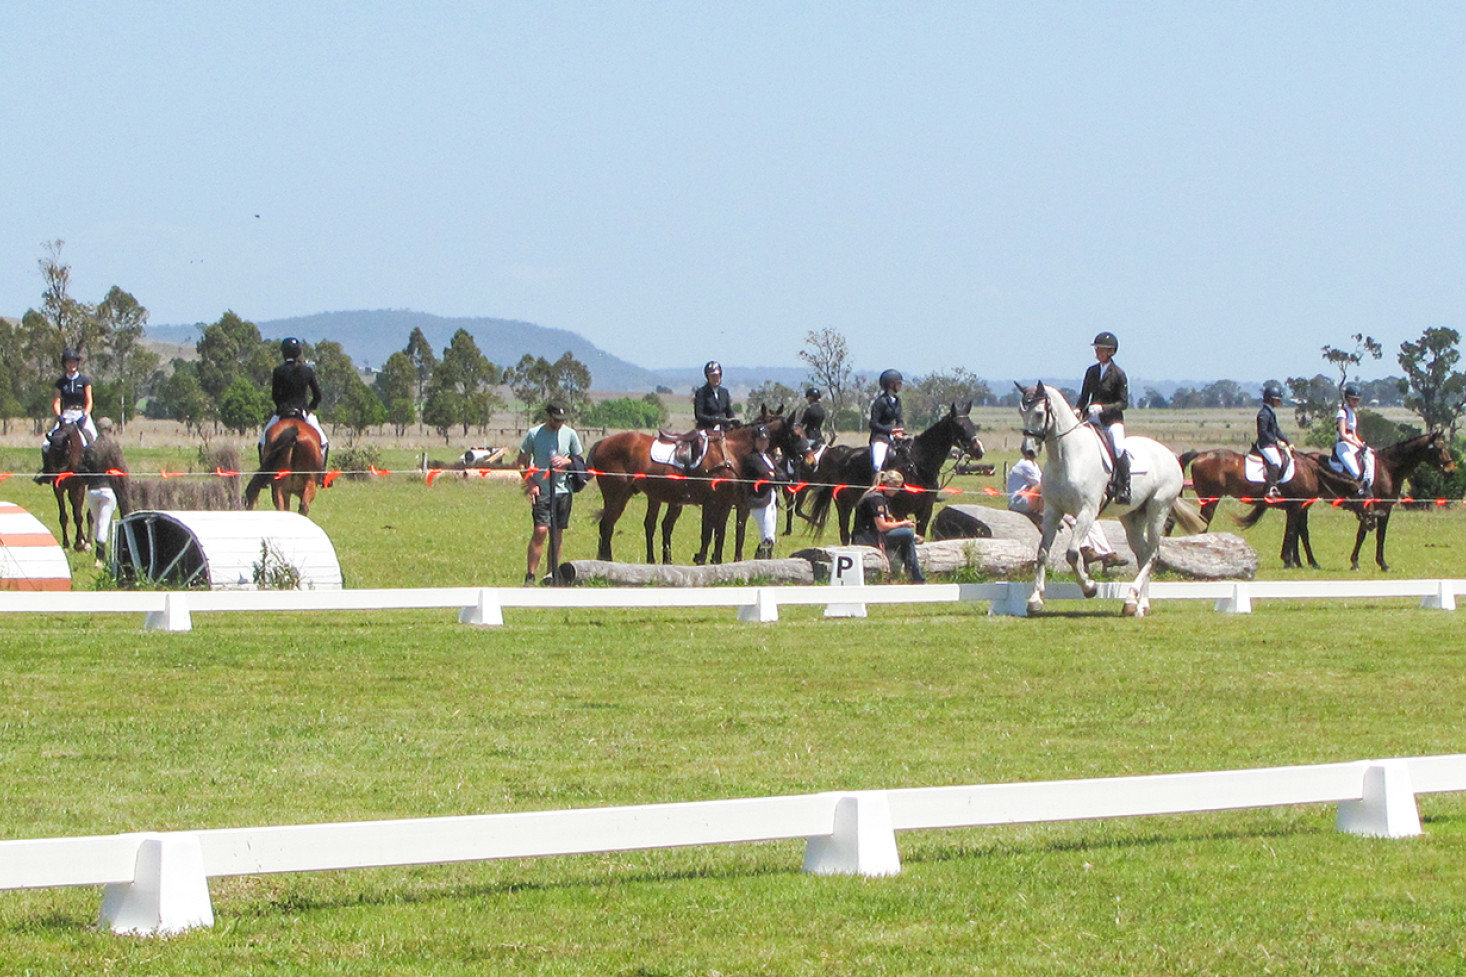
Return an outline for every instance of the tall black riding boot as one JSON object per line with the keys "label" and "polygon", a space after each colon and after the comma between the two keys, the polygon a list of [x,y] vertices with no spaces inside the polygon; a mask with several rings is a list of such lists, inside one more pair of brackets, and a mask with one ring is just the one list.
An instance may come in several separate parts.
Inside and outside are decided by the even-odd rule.
{"label": "tall black riding boot", "polygon": [[1131,497],[1130,462],[1127,454],[1121,453],[1115,459],[1111,485],[1111,493],[1112,499],[1116,504],[1125,505],[1130,503]]}

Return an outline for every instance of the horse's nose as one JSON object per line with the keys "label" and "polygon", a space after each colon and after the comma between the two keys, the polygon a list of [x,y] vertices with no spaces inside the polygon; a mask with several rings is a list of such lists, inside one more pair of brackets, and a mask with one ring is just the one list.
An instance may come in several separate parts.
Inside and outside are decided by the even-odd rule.
{"label": "horse's nose", "polygon": [[984,454],[984,449],[982,443],[978,438],[974,437],[972,440],[969,452],[975,459],[981,459]]}

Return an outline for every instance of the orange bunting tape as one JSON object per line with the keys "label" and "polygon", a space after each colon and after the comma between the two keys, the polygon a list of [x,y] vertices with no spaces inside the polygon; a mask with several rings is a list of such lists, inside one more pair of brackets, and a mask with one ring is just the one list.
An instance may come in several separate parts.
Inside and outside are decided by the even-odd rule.
{"label": "orange bunting tape", "polygon": [[323,475],[323,487],[329,488],[336,479],[342,473],[341,470],[333,470]]}
{"label": "orange bunting tape", "polygon": [[384,476],[392,474],[391,470],[379,469],[373,465],[369,465],[369,472],[374,476]]}
{"label": "orange bunting tape", "polygon": [[431,469],[427,472],[426,483],[428,486],[432,486],[436,479],[442,473],[441,469]]}
{"label": "orange bunting tape", "polygon": [[183,477],[190,473],[184,472],[168,472],[165,468],[159,472],[161,478],[165,479]]}
{"label": "orange bunting tape", "polygon": [[287,469],[280,469],[274,476],[272,480],[281,480],[290,476],[293,473]]}
{"label": "orange bunting tape", "polygon": [[219,477],[228,477],[237,476],[241,474],[240,472],[236,471],[225,470],[216,466],[214,474]]}

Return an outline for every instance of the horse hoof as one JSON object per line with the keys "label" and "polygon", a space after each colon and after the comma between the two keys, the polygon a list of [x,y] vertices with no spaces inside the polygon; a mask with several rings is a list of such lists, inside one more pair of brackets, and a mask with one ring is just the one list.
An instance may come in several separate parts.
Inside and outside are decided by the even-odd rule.
{"label": "horse hoof", "polygon": [[1132,617],[1139,617],[1141,614],[1138,603],[1133,600],[1126,600],[1123,605],[1122,612],[1123,616]]}
{"label": "horse hoof", "polygon": [[1081,585],[1081,590],[1085,598],[1092,598],[1096,596],[1099,590],[1097,582],[1091,580],[1086,583]]}
{"label": "horse hoof", "polygon": [[1044,601],[1041,599],[1030,598],[1027,603],[1027,611],[1029,615],[1035,615],[1041,612],[1044,607]]}

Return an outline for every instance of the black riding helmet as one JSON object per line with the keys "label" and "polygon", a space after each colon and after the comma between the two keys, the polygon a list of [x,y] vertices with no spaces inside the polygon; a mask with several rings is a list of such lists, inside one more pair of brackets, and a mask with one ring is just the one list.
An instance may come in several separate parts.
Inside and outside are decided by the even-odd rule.
{"label": "black riding helmet", "polygon": [[1343,389],[1343,396],[1346,398],[1357,398],[1361,396],[1361,388],[1356,384],[1351,382],[1345,385]]}
{"label": "black riding helmet", "polygon": [[80,362],[82,358],[79,352],[72,348],[68,348],[62,353],[61,360],[63,367],[69,362]]}
{"label": "black riding helmet", "polygon": [[703,370],[705,377],[709,377],[714,374],[721,375],[723,371],[719,362],[715,361],[708,361],[705,365]]}
{"label": "black riding helmet", "polygon": [[806,389],[805,396],[808,399],[821,399],[822,393],[819,388],[812,386]]}
{"label": "black riding helmet", "polygon": [[280,349],[282,356],[288,360],[298,359],[301,355],[303,351],[303,344],[300,339],[293,337],[288,337],[281,342]]}
{"label": "black riding helmet", "polygon": [[893,386],[903,382],[902,374],[898,370],[892,369],[888,369],[883,371],[879,378],[879,385],[882,390],[888,390]]}
{"label": "black riding helmet", "polygon": [[1281,385],[1276,381],[1269,380],[1265,383],[1262,390],[1262,396],[1265,401],[1275,398],[1281,400],[1283,396],[1283,391]]}
{"label": "black riding helmet", "polygon": [[1096,335],[1091,345],[1096,348],[1108,348],[1113,352],[1118,350],[1118,341],[1116,335],[1108,331],[1103,331]]}

